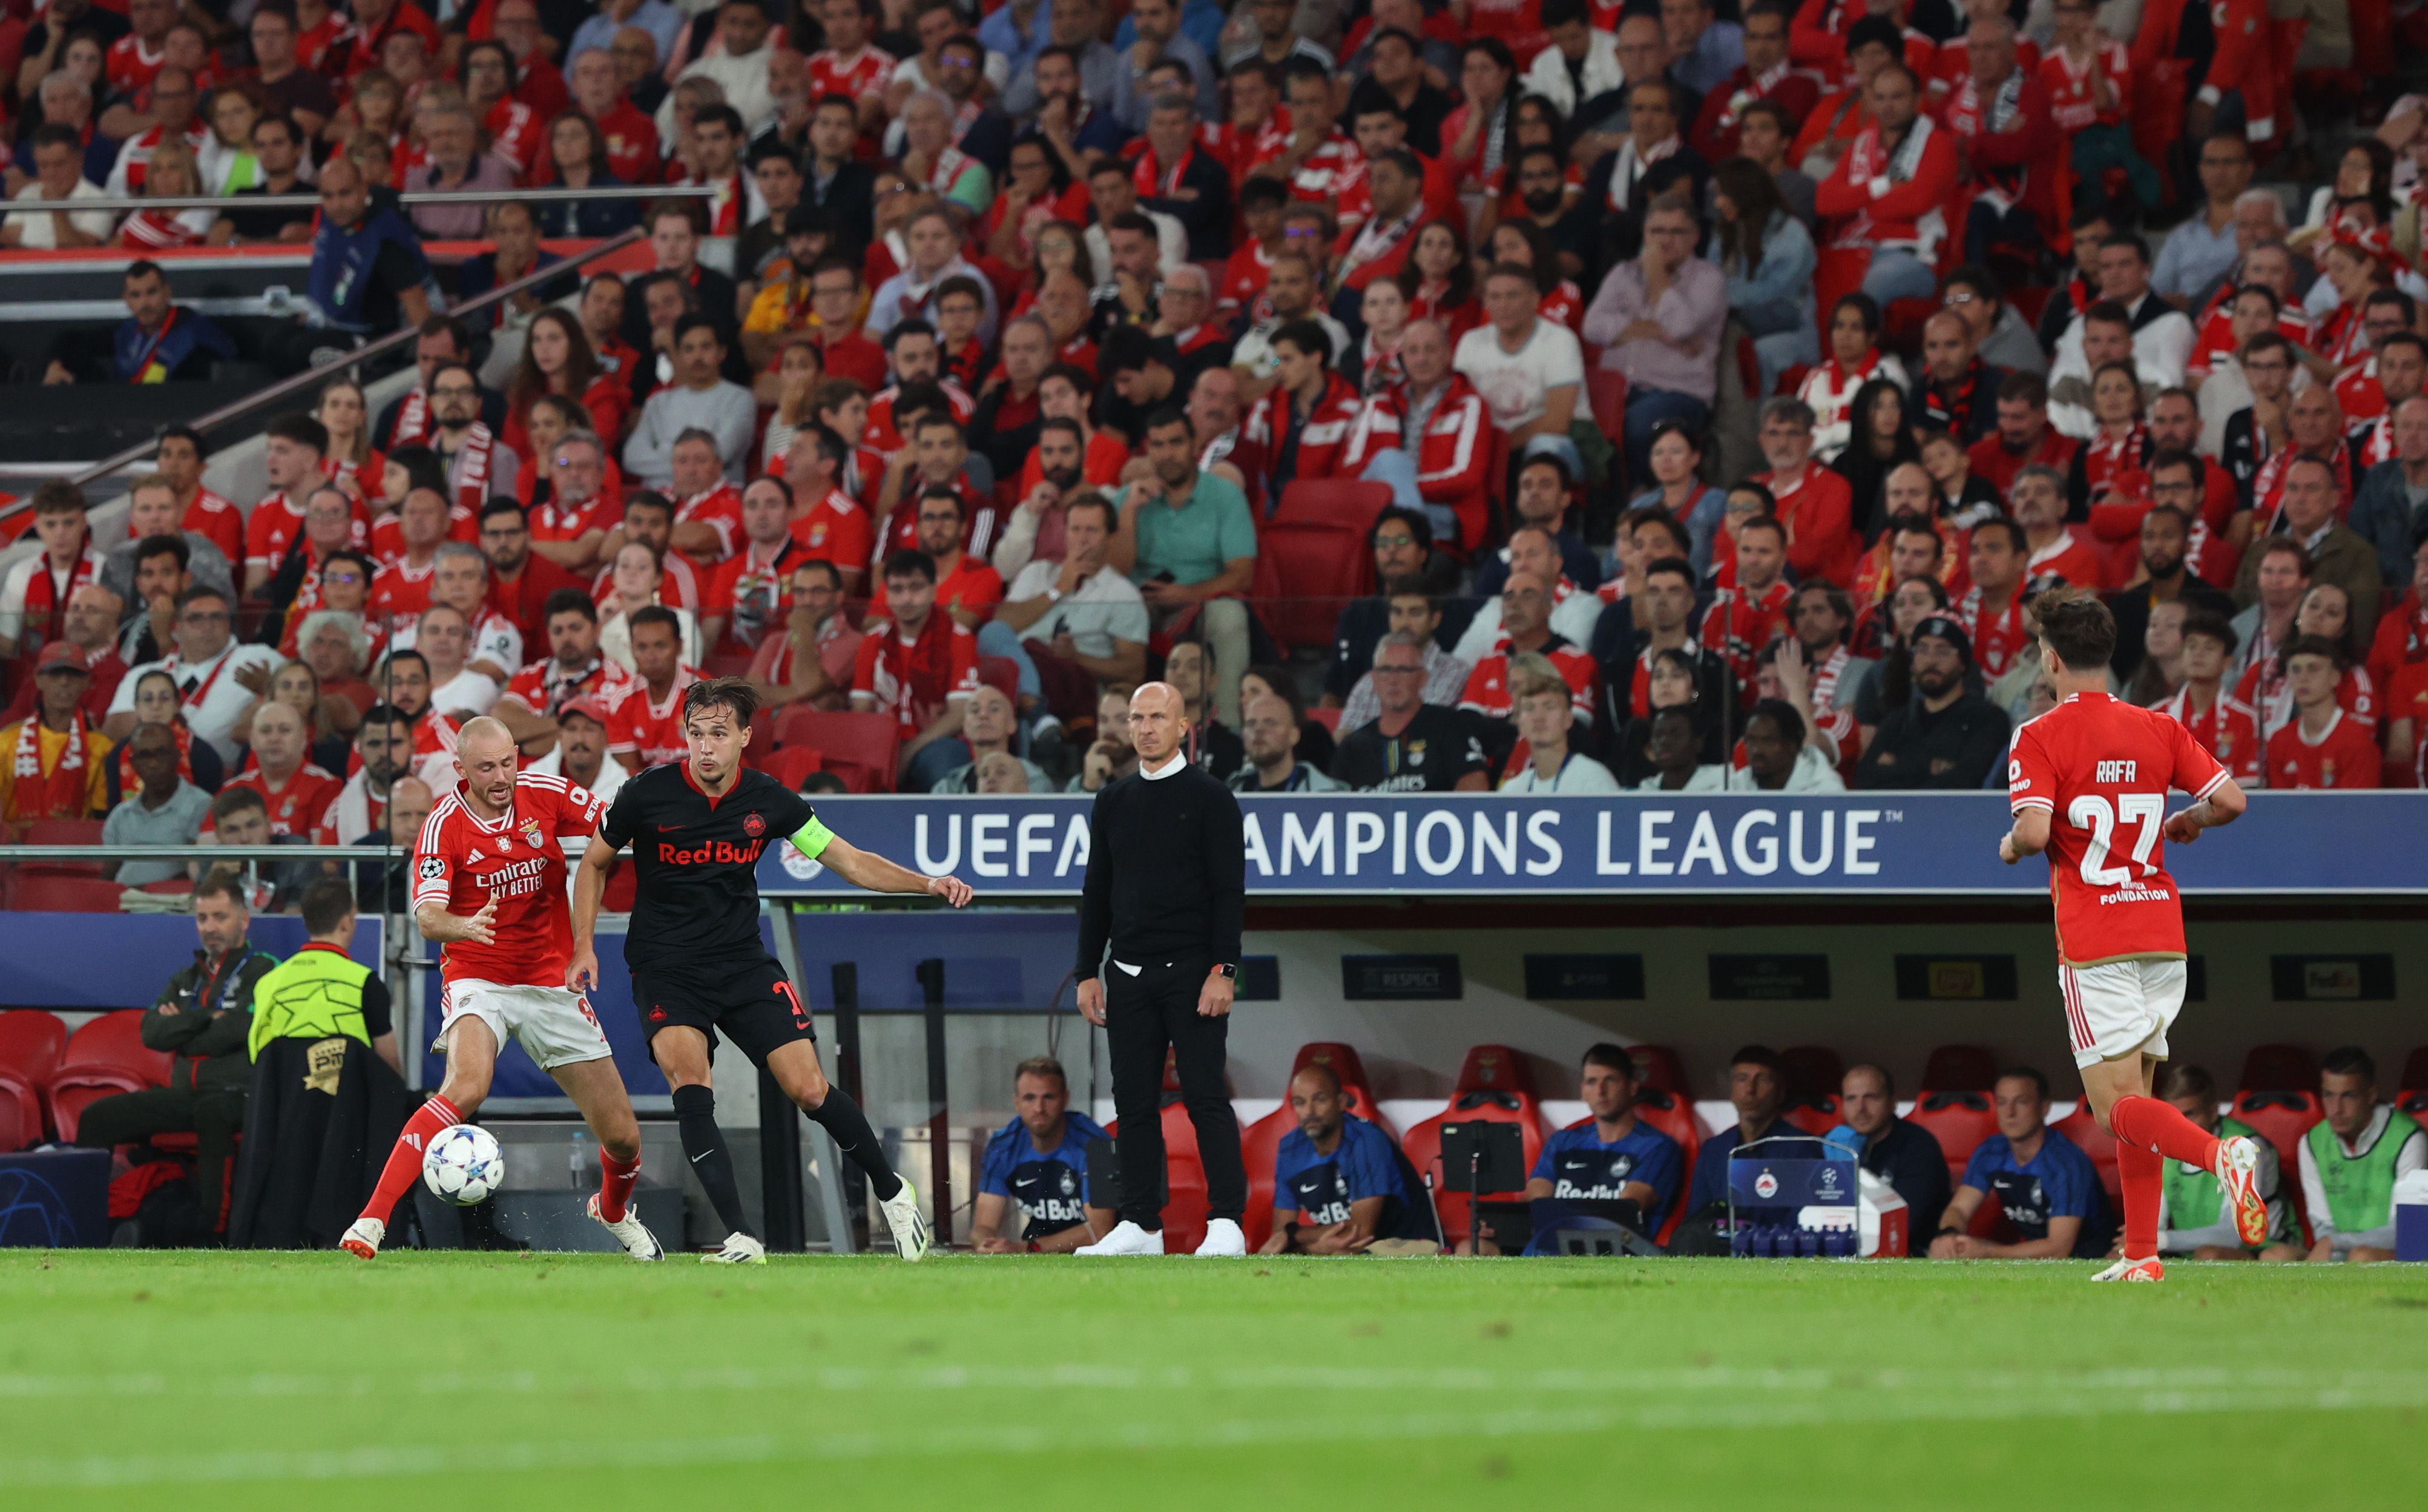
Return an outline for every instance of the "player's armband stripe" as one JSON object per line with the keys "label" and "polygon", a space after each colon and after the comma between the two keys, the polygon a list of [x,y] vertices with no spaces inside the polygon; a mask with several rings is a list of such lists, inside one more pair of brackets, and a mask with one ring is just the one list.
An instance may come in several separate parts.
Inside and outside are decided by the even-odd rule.
{"label": "player's armband stripe", "polygon": [[2026,797],[2013,800],[2010,804],[2010,812],[2021,812],[2027,809],[2036,809],[2054,813],[2054,803],[2048,799],[2037,797]]}
{"label": "player's armband stripe", "polygon": [[2231,772],[2222,767],[2215,774],[2210,781],[2205,784],[2194,796],[2196,800],[2204,800],[2208,797],[2221,785],[2231,779]]}
{"label": "player's armband stripe", "polygon": [[791,844],[806,858],[815,861],[834,838],[832,832],[814,815],[790,837]]}

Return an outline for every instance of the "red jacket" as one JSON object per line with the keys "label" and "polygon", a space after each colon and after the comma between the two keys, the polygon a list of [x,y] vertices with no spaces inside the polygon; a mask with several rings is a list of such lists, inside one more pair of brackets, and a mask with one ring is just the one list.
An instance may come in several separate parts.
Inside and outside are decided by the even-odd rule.
{"label": "red jacket", "polygon": [[[1489,411],[1467,376],[1452,371],[1445,393],[1434,409],[1418,450],[1419,489],[1425,501],[1448,506],[1460,519],[1459,553],[1470,554],[1481,546],[1488,521],[1487,473],[1492,449]],[[1356,436],[1356,450],[1343,464],[1346,470],[1358,471],[1381,448],[1400,445],[1408,406],[1407,385],[1402,381],[1369,398]]]}
{"label": "red jacket", "polygon": [[[1353,458],[1370,453],[1370,449],[1357,439],[1361,426],[1366,423],[1365,407],[1357,393],[1337,372],[1326,371],[1326,388],[1314,404],[1298,435],[1295,469],[1289,481],[1356,476]],[[1282,407],[1292,402],[1288,392],[1277,385],[1255,403],[1242,422],[1241,438],[1263,448],[1265,474],[1258,480],[1268,494],[1277,499],[1282,485],[1273,476],[1283,450],[1286,420]]]}
{"label": "red jacket", "polygon": [[[2265,0],[2211,0],[2207,7],[2214,47],[2201,93],[2240,91],[2245,107],[2248,137],[2255,142],[2272,140],[2277,133],[2276,116],[2285,78],[2290,72],[2290,57],[2277,58],[2277,39]],[[2148,0],[2130,48],[2136,78],[2149,78],[2176,55],[2184,9],[2199,0]]]}
{"label": "red jacket", "polygon": [[1969,76],[1957,86],[1941,108],[1941,120],[1956,139],[1965,143],[1971,173],[1970,190],[1976,194],[1996,192],[2027,210],[2052,244],[2064,229],[2057,206],[2058,155],[2064,141],[2054,123],[2052,96],[2046,86],[2034,74],[2023,73],[2018,90],[2014,114],[2004,131],[1990,131],[1987,120],[1991,105]]}
{"label": "red jacket", "polygon": [[1925,114],[1916,116],[1909,131],[1926,133],[1912,174],[1904,181],[1893,183],[1886,177],[1890,164],[1877,125],[1866,126],[1841,157],[1829,178],[1816,188],[1816,213],[1838,222],[1833,246],[1867,250],[1885,244],[1908,247],[1925,263],[1935,263],[1947,230],[1944,213],[1958,186],[1958,165],[1953,136]]}

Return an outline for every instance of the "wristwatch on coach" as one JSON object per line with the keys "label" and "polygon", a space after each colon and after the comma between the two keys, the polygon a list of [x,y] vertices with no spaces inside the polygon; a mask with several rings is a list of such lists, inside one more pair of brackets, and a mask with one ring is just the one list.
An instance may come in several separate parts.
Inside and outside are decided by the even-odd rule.
{"label": "wristwatch on coach", "polygon": [[1214,972],[1236,983],[1239,977],[1239,969],[1235,963],[1220,963],[1213,968]]}

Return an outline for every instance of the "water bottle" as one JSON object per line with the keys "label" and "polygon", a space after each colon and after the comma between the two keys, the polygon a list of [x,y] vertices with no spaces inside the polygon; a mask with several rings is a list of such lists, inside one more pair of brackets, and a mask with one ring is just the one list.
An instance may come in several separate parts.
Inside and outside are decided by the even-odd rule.
{"label": "water bottle", "polygon": [[585,1178],[585,1136],[582,1130],[577,1126],[570,1135],[568,1160],[569,1185],[573,1190],[581,1190],[588,1184]]}
{"label": "water bottle", "polygon": [[1821,1236],[1817,1230],[1800,1229],[1796,1236],[1796,1256],[1806,1258],[1818,1257],[1821,1252]]}
{"label": "water bottle", "polygon": [[1747,1226],[1740,1224],[1732,1228],[1730,1236],[1731,1256],[1738,1257],[1748,1257],[1752,1252],[1751,1230]]}

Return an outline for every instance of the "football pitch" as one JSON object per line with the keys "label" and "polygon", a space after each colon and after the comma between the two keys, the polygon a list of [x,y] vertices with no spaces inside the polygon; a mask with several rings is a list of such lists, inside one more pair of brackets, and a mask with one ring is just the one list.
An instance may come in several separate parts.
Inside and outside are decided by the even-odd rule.
{"label": "football pitch", "polygon": [[784,1258],[754,1271],[583,1257],[403,1253],[367,1265],[337,1255],[0,1251],[0,1505],[22,1508],[818,1506],[1351,1507],[1590,1504],[1772,1506],[2409,1504],[2428,1470],[2428,1268],[2176,1267],[2161,1287],[2091,1287],[2092,1264],[1561,1260],[1075,1261],[1065,1258]]}

